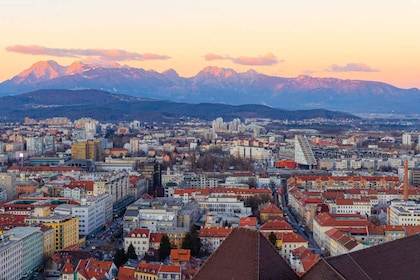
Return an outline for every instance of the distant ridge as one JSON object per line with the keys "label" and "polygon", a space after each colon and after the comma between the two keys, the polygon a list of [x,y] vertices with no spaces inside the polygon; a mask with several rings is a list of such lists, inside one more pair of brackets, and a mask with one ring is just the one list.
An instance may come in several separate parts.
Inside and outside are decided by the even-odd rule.
{"label": "distant ridge", "polygon": [[265,104],[275,108],[294,109],[324,109],[360,113],[420,113],[420,89],[401,89],[385,83],[371,81],[349,80],[344,80],[333,78],[317,78],[303,75],[295,78],[285,78],[266,75],[252,70],[241,73],[228,69],[210,66],[205,68],[194,76],[189,78],[180,77],[176,71],[172,69],[159,73],[155,71],[135,68],[117,64],[106,66],[87,64],[77,61],[69,66],[61,66],[53,60],[38,62],[9,80],[0,83],[0,96],[13,95],[40,89],[95,89],[137,97],[167,100],[177,102],[200,103],[221,103],[233,105],[254,104]]}
{"label": "distant ridge", "polygon": [[0,97],[0,119],[10,121],[22,121],[25,116],[36,119],[43,119],[53,117],[67,117],[73,120],[82,117],[91,117],[101,121],[126,121],[137,119],[145,121],[155,121],[176,122],[185,117],[198,118],[205,120],[211,120],[221,116],[227,120],[235,118],[268,118],[280,120],[297,120],[318,118],[333,119],[358,119],[350,114],[319,109],[315,110],[299,110],[291,111],[272,108],[262,105],[240,105],[236,106],[224,104],[216,104],[206,103],[194,104],[138,98],[132,96],[110,93],[98,90],[61,90],[50,89],[41,90],[13,96]]}

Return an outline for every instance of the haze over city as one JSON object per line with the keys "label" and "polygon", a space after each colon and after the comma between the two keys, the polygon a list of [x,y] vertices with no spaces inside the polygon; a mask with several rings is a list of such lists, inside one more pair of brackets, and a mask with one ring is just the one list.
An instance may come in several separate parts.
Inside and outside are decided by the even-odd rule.
{"label": "haze over city", "polygon": [[420,44],[420,34],[419,23],[420,3],[415,1],[294,1],[109,1],[2,1],[0,9],[0,59],[2,66],[0,73],[0,82],[8,79],[37,61],[53,59],[63,65],[68,65],[75,60],[105,64],[118,63],[146,69],[153,69],[160,72],[173,67],[183,77],[192,76],[208,65],[230,68],[242,72],[252,68],[259,72],[275,76],[292,77],[305,74],[317,77],[331,77],[380,81],[404,88],[419,87],[420,58],[418,51]]}

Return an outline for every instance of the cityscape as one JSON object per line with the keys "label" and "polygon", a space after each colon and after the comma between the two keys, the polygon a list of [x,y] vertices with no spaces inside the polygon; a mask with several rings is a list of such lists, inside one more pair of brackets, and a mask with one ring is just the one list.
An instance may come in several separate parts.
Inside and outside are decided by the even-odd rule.
{"label": "cityscape", "polygon": [[[271,270],[277,275],[290,272],[293,277],[312,277],[307,271],[325,258],[350,254],[416,235],[420,232],[419,206],[420,182],[420,132],[346,130],[342,133],[323,133],[315,129],[305,128],[270,130],[271,122],[267,119],[224,120],[220,117],[211,121],[189,120],[172,127],[157,123],[149,124],[137,120],[115,124],[105,123],[86,117],[72,121],[65,117],[37,120],[26,117],[21,123],[4,123],[1,127],[0,220],[3,278],[70,279],[81,277],[88,279],[187,279],[207,274],[219,249],[223,252],[223,242],[239,230],[239,238],[253,238],[253,230],[268,240],[267,250],[277,252],[278,263],[284,263],[281,272]],[[317,119],[294,123],[328,123],[333,121]],[[337,119],[336,126],[345,122]]]}
{"label": "cityscape", "polygon": [[0,3],[0,57],[2,61],[0,76],[0,280],[138,280],[193,279],[197,280],[356,279],[420,279],[420,94],[418,50],[420,34],[418,29],[420,4],[413,1],[403,4],[392,1],[341,2],[322,0],[317,3],[305,0],[288,3],[266,0],[233,2],[178,1],[142,3],[138,1],[16,1]]}

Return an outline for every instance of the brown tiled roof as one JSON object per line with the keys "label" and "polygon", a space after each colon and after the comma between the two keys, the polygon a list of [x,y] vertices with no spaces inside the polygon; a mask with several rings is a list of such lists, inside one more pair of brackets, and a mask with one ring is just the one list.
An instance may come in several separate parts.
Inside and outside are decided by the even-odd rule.
{"label": "brown tiled roof", "polygon": [[260,211],[260,213],[282,213],[282,209],[281,211],[276,205],[272,204],[269,205]]}
{"label": "brown tiled roof", "polygon": [[216,279],[220,280],[229,279],[255,280],[274,279],[298,279],[298,277],[283,258],[279,254],[271,243],[259,232],[255,230],[244,228],[235,228],[232,232],[219,247],[209,258],[192,279],[199,280],[207,279],[212,280]]}
{"label": "brown tiled roof", "polygon": [[334,257],[326,258],[320,261],[301,278],[305,280],[316,279],[326,280],[333,279],[383,280],[404,279],[420,279],[420,271],[419,267],[420,259],[420,235],[416,234],[411,236],[371,247],[366,249]]}

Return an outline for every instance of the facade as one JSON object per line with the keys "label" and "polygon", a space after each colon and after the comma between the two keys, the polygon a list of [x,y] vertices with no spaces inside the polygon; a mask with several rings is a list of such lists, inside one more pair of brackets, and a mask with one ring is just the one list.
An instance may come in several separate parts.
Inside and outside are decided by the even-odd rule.
{"label": "facade", "polygon": [[327,212],[323,212],[315,217],[313,221],[313,237],[315,242],[321,247],[325,247],[326,232],[332,228],[342,229],[347,231],[352,232],[359,234],[363,234],[367,235],[368,228],[371,224],[365,217],[358,214],[331,214]]}
{"label": "facade", "polygon": [[149,248],[150,236],[150,231],[147,229],[135,229],[130,232],[124,237],[124,248],[126,252],[131,243],[132,244],[138,257],[141,258],[145,255]]}
{"label": "facade", "polygon": [[178,211],[174,209],[165,208],[161,209],[139,209],[139,228],[146,228],[153,232],[161,231],[165,231],[165,229],[170,228],[177,227],[177,215]]}
{"label": "facade", "polygon": [[330,256],[335,256],[352,252],[363,249],[366,247],[354,238],[350,236],[346,235],[336,228],[332,228],[326,232],[325,241],[325,248],[327,252],[328,252]]}
{"label": "facade", "polygon": [[34,181],[35,180],[32,180],[28,181],[20,181],[16,182],[16,194],[17,196],[22,195],[28,195],[36,192],[38,187],[38,182]]}
{"label": "facade", "polygon": [[246,207],[243,201],[239,201],[237,197],[209,197],[208,199],[203,201],[199,201],[200,208],[206,211],[210,212],[223,213],[240,216],[241,217],[248,216],[252,215],[251,207]]}
{"label": "facade", "polygon": [[402,136],[402,145],[410,146],[412,142],[411,139],[411,134],[407,133],[404,133]]}
{"label": "facade", "polygon": [[101,142],[98,140],[88,140],[86,141],[78,142],[73,144],[72,147],[72,159],[89,159],[94,161],[98,161],[100,160],[102,156],[101,151]]}
{"label": "facade", "polygon": [[393,200],[388,208],[388,217],[390,225],[409,225],[416,226],[420,225],[420,202],[418,201]]}
{"label": "facade", "polygon": [[74,218],[70,215],[51,215],[50,211],[43,208],[35,208],[33,214],[25,218],[25,222],[29,225],[33,225],[42,224],[53,228],[55,244],[55,250],[60,250],[69,246],[73,245],[78,244],[79,240],[79,218],[74,216]]}
{"label": "facade", "polygon": [[232,228],[216,227],[206,228],[208,227],[202,227],[199,234],[201,243],[203,248],[209,253],[212,253],[217,250],[217,249],[232,231]]}
{"label": "facade", "polygon": [[111,195],[107,194],[103,194],[103,195],[95,197],[91,197],[82,199],[81,204],[72,208],[72,217],[78,217],[79,223],[79,236],[86,236],[98,229],[99,229],[112,220],[113,215],[112,200]]}
{"label": "facade", "polygon": [[312,149],[306,136],[299,135],[295,135],[295,162],[299,164],[300,165],[307,166],[311,168],[317,165],[317,162],[313,153]]}
{"label": "facade", "polygon": [[124,198],[128,195],[129,181],[129,175],[127,171],[115,171],[111,173],[105,173],[100,177],[94,180],[95,181],[94,186],[94,190],[97,192],[96,195],[107,193],[112,196],[112,204]]}
{"label": "facade", "polygon": [[270,203],[269,205],[260,210],[260,213],[261,223],[264,223],[271,220],[282,219],[283,217],[283,211],[273,204]]}
{"label": "facade", "polygon": [[10,240],[22,241],[22,248],[23,260],[22,271],[24,275],[28,275],[40,267],[43,261],[43,234],[39,227],[16,227],[4,233],[4,235],[10,236]]}
{"label": "facade", "polygon": [[0,189],[4,189],[6,192],[6,199],[8,200],[12,199],[16,197],[16,175],[12,174],[0,173]]}
{"label": "facade", "polygon": [[0,279],[16,280],[20,280],[23,276],[23,244],[22,240],[11,240],[8,236],[0,235]]}
{"label": "facade", "polygon": [[328,204],[331,213],[334,214],[352,214],[371,215],[371,210],[373,206],[378,204],[378,200],[376,199],[349,199],[337,198],[335,202],[331,203]]}

